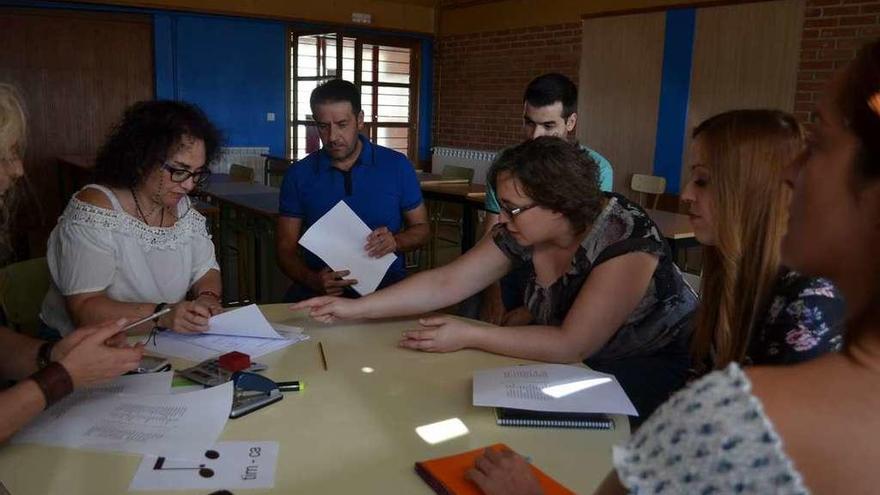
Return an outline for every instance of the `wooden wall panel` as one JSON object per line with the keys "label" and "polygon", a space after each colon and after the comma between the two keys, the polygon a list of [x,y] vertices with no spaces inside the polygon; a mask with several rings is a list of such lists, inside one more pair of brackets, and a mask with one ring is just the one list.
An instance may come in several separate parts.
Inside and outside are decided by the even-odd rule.
{"label": "wooden wall panel", "polygon": [[26,204],[16,232],[29,234],[28,242],[18,239],[19,245],[29,245],[24,254],[39,257],[45,250],[45,237],[56,221],[65,200],[60,197],[56,156],[68,154],[94,154],[111,125],[120,118],[125,107],[138,100],[151,99],[154,95],[152,20],[150,16],[0,8],[0,81],[15,84],[23,94],[29,118],[29,136],[25,160],[25,169],[35,197],[39,198],[41,214],[31,205]]}
{"label": "wooden wall panel", "polygon": [[632,173],[652,173],[661,79],[665,26],[665,13],[653,13],[590,19],[584,20],[579,82],[579,121],[577,135],[580,141],[604,155],[614,167],[614,191],[630,195],[629,183]]}
{"label": "wooden wall panel", "polygon": [[[706,118],[727,110],[745,108],[776,108],[793,112],[804,5],[804,0],[778,0],[774,1],[698,9],[697,14],[686,142],[690,142],[689,131]],[[689,146],[686,146],[682,169],[682,180],[687,182],[689,175]]]}

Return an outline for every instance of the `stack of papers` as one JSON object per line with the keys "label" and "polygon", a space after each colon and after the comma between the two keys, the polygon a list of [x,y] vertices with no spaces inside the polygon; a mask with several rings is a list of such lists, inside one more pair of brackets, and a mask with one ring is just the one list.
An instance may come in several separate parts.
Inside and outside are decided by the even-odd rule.
{"label": "stack of papers", "polygon": [[247,354],[253,359],[308,339],[308,336],[302,333],[302,328],[278,324],[270,324],[256,305],[251,305],[228,311],[213,317],[209,321],[209,330],[203,334],[183,334],[171,332],[163,332],[147,343],[146,350],[151,353],[169,357],[175,357],[197,362],[208,360],[231,351],[237,351]]}
{"label": "stack of papers", "polygon": [[583,367],[554,364],[517,366],[476,371],[473,378],[473,405],[554,412],[621,414],[638,416],[637,411],[614,376],[589,370]]}
{"label": "stack of papers", "polygon": [[372,231],[344,201],[340,201],[305,232],[299,240],[299,244],[318,256],[334,271],[350,270],[350,275],[346,277],[359,281],[351,287],[363,296],[375,291],[389,268],[396,259],[396,254],[389,253],[379,258],[371,258],[364,248],[368,237]]}
{"label": "stack of papers", "polygon": [[231,410],[233,387],[231,381],[213,388],[181,394],[170,394],[171,372],[120,377],[104,386],[81,389],[42,413],[31,423],[12,438],[13,443],[34,443],[66,447],[192,458],[196,458],[215,443],[223,430]]}

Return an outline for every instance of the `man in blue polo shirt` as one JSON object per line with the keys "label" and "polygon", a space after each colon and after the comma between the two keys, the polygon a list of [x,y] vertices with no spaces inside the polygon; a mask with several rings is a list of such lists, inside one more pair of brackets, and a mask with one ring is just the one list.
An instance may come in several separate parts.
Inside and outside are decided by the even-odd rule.
{"label": "man in blue polo shirt", "polygon": [[[523,136],[526,141],[543,136],[552,136],[570,140],[577,123],[577,88],[571,80],[562,74],[548,73],[533,79],[526,88],[523,99]],[[523,267],[508,274],[499,282],[492,285],[483,292],[479,316],[482,320],[501,325],[524,325],[529,323],[531,316],[526,312],[519,310],[523,305],[524,290],[526,283],[527,267]],[[581,151],[590,157],[599,167],[601,191],[611,192],[613,185],[613,169],[608,160],[597,152],[581,144]],[[485,203],[486,216],[483,232],[487,232],[500,221],[500,208],[494,190],[488,185]],[[462,314],[473,317],[473,303],[465,305]]]}
{"label": "man in blue polo shirt", "polygon": [[358,132],[363,129],[364,115],[361,107],[359,90],[351,83],[343,80],[332,80],[317,87],[311,94],[310,105],[323,147],[298,162],[285,173],[281,189],[277,230],[278,262],[282,271],[294,281],[285,299],[291,303],[319,295],[357,295],[350,287],[358,281],[347,278],[349,270],[333,271],[315,255],[299,248],[299,239],[306,230],[340,201],[344,201],[373,231],[364,241],[364,250],[371,256],[377,258],[396,251],[397,258],[378,287],[382,288],[403,279],[406,275],[404,258],[401,253],[419,248],[426,243],[430,235],[427,215],[415,169],[405,156],[393,150],[373,144]]}

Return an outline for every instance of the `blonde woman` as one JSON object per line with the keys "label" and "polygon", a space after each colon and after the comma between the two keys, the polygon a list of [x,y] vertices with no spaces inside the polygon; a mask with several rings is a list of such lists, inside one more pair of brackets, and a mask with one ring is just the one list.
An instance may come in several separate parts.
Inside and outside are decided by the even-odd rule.
{"label": "blonde woman", "polygon": [[[108,380],[137,366],[143,353],[140,347],[114,347],[107,345],[107,341],[114,338],[125,324],[125,319],[77,330],[56,343],[32,338],[0,326],[0,378],[4,380],[19,380],[16,384],[0,391],[0,442],[4,441],[44,409],[69,393],[75,388]],[[5,217],[10,207],[8,196],[15,183],[23,174],[22,158],[26,140],[25,116],[21,102],[14,87],[0,83],[0,211]]]}
{"label": "blonde woman", "polygon": [[701,298],[691,349],[699,370],[720,369],[733,362],[745,364],[789,364],[803,361],[839,348],[843,341],[839,329],[844,309],[842,300],[833,285],[825,279],[803,276],[781,266],[781,241],[786,229],[790,191],[784,184],[784,169],[802,152],[804,145],[802,129],[792,115],[776,110],[736,110],[714,116],[697,126],[693,132],[691,177],[682,194],[682,200],[689,204],[690,218],[697,240],[705,246]]}

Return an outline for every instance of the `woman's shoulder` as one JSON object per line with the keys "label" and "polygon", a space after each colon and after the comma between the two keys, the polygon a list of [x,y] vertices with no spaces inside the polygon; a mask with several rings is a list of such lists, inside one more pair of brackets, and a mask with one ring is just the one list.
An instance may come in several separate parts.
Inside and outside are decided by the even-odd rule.
{"label": "woman's shoulder", "polygon": [[790,298],[791,299],[801,299],[815,297],[834,299],[843,299],[840,293],[830,280],[824,278],[818,277],[807,276],[793,270],[783,269],[778,281],[776,291],[776,295]]}
{"label": "woman's shoulder", "polygon": [[739,366],[732,364],[728,368],[708,374],[674,395],[634,434],[627,444],[614,450],[614,463],[621,480],[631,491],[655,493],[657,487],[662,485],[671,493],[806,493],[801,477],[795,470],[791,461],[782,450],[781,440],[764,412],[760,402],[751,392],[751,382]]}
{"label": "woman's shoulder", "polygon": [[85,204],[101,208],[112,211],[114,210],[114,203],[112,198],[111,200],[112,191],[108,188],[94,184],[89,184],[76,193],[73,197],[77,200]]}

